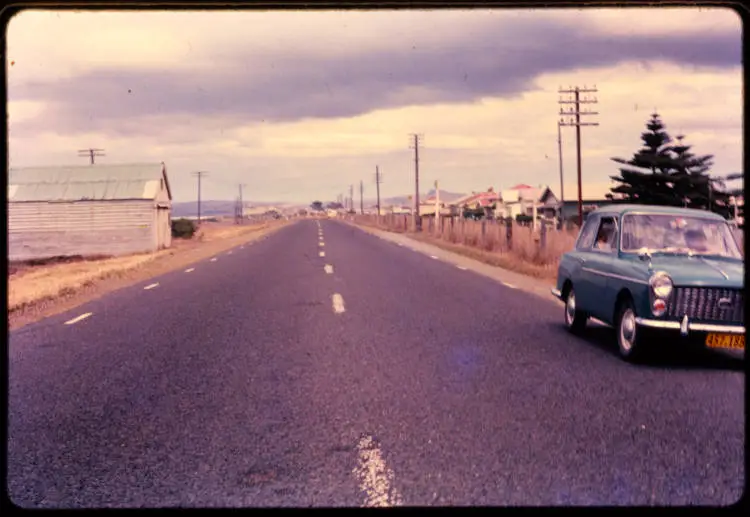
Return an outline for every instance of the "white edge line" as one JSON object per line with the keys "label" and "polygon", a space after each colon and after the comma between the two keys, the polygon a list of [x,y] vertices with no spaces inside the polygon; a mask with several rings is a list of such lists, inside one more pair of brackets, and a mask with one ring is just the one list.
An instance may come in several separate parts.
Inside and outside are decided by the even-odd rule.
{"label": "white edge line", "polygon": [[195,268],[188,268],[190,269],[186,269],[185,272],[186,273],[187,273],[191,272],[195,270]]}
{"label": "white edge line", "polygon": [[469,269],[463,266],[457,265],[456,267],[461,270],[465,271]]}
{"label": "white edge line", "polygon": [[158,283],[154,283],[144,287],[144,290],[149,290],[154,288],[158,286],[160,284]]}
{"label": "white edge line", "polygon": [[66,322],[64,323],[67,325],[71,325],[76,323],[91,316],[93,314],[89,312],[81,315]]}
{"label": "white edge line", "polygon": [[438,258],[437,256],[431,255],[430,258],[435,259],[437,260]]}
{"label": "white edge line", "polygon": [[216,262],[217,260],[217,258],[213,257],[215,258],[211,258],[210,261],[212,262]]}
{"label": "white edge line", "polygon": [[506,282],[502,282],[505,286],[510,288],[512,289],[516,289],[518,288],[514,285]]}
{"label": "white edge line", "polygon": [[340,294],[336,293],[332,297],[333,312],[339,314],[345,312],[345,307],[343,298]]}

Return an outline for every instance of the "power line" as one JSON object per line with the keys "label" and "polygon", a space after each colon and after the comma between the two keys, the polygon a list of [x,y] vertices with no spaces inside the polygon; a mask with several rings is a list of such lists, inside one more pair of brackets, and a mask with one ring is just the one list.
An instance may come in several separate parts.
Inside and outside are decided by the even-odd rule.
{"label": "power line", "polygon": [[192,172],[193,176],[197,176],[198,193],[197,206],[198,226],[201,222],[201,181],[202,177],[208,174],[206,171],[198,171],[196,172]]}
{"label": "power line", "polygon": [[94,165],[95,161],[95,157],[100,157],[107,156],[103,153],[104,149],[90,148],[88,149],[78,150],[78,157],[90,157],[90,165]]}
{"label": "power line", "polygon": [[[580,130],[581,126],[598,126],[599,124],[595,122],[586,123],[581,121],[580,117],[583,115],[598,115],[598,112],[588,111],[581,111],[580,104],[595,104],[598,102],[596,98],[590,99],[586,98],[580,99],[580,93],[595,93],[598,91],[595,86],[592,88],[588,88],[584,85],[583,89],[577,86],[566,90],[560,89],[558,93],[574,94],[574,98],[566,100],[560,99],[558,104],[574,104],[575,108],[571,107],[568,111],[564,111],[562,107],[560,109],[560,120],[559,124],[562,126],[576,126],[576,131],[578,192],[578,206],[579,226],[583,225],[582,192],[581,153],[581,135]],[[563,120],[565,116],[569,117],[568,123]]]}
{"label": "power line", "polygon": [[421,221],[419,213],[419,145],[424,136],[413,132],[410,136],[414,140],[410,144],[410,148],[415,149],[415,195],[414,218],[415,231],[421,231]]}

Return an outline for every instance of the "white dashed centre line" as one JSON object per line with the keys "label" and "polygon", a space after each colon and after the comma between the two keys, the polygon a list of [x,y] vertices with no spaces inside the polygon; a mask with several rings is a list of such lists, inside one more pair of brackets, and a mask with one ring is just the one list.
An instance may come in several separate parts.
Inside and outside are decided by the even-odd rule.
{"label": "white dashed centre line", "polygon": [[324,269],[327,274],[332,274],[333,272],[333,266],[331,265],[326,265],[325,264]]}
{"label": "white dashed centre line", "polygon": [[319,246],[322,247],[326,246],[325,245],[325,243],[321,241],[320,243],[319,241]]}
{"label": "white dashed centre line", "polygon": [[325,257],[325,253],[324,251],[320,251],[319,254],[320,257]]}
{"label": "white dashed centre line", "polygon": [[144,286],[144,290],[149,290],[154,288],[158,286],[160,284],[158,283],[154,283],[149,285],[145,287]]}
{"label": "white dashed centre line", "polygon": [[185,273],[189,273],[195,270],[195,268],[188,268],[190,269],[186,269],[185,272]]}
{"label": "white dashed centre line", "polygon": [[353,473],[359,480],[360,489],[364,492],[366,499],[363,506],[368,507],[386,507],[402,505],[402,499],[398,490],[390,484],[394,478],[394,473],[386,464],[380,449],[371,436],[363,436],[357,445],[358,459],[358,465],[353,469]]}
{"label": "white dashed centre line", "polygon": [[89,312],[81,315],[66,322],[64,323],[67,325],[71,325],[83,320],[91,316],[93,314]]}
{"label": "white dashed centre line", "polygon": [[509,283],[505,282],[503,282],[503,285],[512,289],[516,289],[516,286],[513,285]]}
{"label": "white dashed centre line", "polygon": [[333,312],[338,314],[345,312],[345,307],[343,298],[340,294],[336,293],[332,297]]}

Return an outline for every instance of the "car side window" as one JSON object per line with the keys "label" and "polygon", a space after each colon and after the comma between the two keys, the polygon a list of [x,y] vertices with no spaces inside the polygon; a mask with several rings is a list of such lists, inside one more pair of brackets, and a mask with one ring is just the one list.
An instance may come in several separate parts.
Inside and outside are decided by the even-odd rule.
{"label": "car side window", "polygon": [[594,245],[594,249],[603,252],[612,252],[616,247],[617,224],[614,217],[602,217],[601,220]]}
{"label": "car side window", "polygon": [[576,250],[586,250],[592,247],[598,226],[598,217],[589,216],[586,220],[579,236],[576,246]]}

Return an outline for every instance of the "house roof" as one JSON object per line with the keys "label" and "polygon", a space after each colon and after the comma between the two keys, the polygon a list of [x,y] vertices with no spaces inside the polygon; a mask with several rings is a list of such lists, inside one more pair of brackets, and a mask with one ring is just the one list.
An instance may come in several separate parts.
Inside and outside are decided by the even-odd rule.
{"label": "house roof", "polygon": [[170,199],[172,199],[171,190],[163,163],[142,163],[136,164],[67,166],[11,168],[8,175],[8,202],[38,201],[122,200],[129,199],[154,199],[160,190],[163,178]]}

